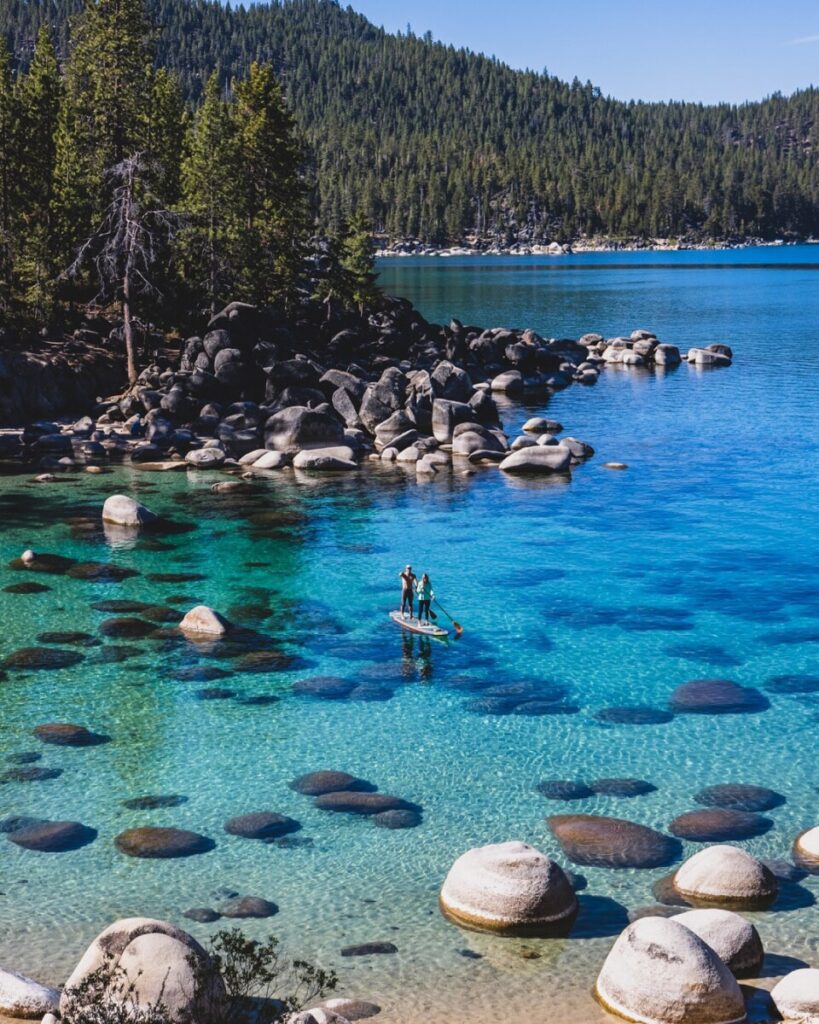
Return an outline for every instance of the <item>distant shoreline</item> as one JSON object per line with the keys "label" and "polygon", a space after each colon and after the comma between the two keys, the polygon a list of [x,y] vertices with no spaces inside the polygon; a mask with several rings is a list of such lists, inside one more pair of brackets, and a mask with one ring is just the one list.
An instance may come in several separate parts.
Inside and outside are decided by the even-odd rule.
{"label": "distant shoreline", "polygon": [[634,239],[621,240],[600,238],[596,239],[578,239],[569,243],[517,243],[507,246],[471,241],[464,242],[457,245],[438,247],[415,241],[396,242],[390,245],[376,246],[375,253],[377,258],[429,256],[437,257],[482,256],[561,256],[588,253],[650,251],[655,252],[704,251],[721,251],[765,247],[781,247],[805,244],[819,244],[819,239],[812,238],[797,240],[747,238],[740,240],[715,240],[690,241],[674,239],[654,239],[650,240]]}

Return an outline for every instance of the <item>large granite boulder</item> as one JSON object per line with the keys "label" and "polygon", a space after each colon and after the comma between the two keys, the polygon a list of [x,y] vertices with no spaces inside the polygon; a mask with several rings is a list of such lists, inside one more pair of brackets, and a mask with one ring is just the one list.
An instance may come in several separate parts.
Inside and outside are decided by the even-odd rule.
{"label": "large granite boulder", "polygon": [[46,1013],[59,1013],[60,993],[53,989],[15,972],[0,968],[0,1013],[16,1019],[41,1019]]}
{"label": "large granite boulder", "polygon": [[745,1019],[745,1006],[737,981],[715,952],[692,931],[672,918],[644,917],[630,924],[616,941],[605,962],[596,983],[596,995],[605,1008],[621,1017],[643,1024],[737,1024]]}
{"label": "large granite boulder", "polygon": [[503,453],[507,452],[507,447],[496,433],[476,423],[461,423],[454,428],[452,442],[452,455],[468,456],[478,451],[485,451]]}
{"label": "large granite boulder", "polygon": [[819,1024],[819,969],[801,968],[788,974],[771,990],[771,998],[781,1018],[788,1024]]}
{"label": "large granite boulder", "polygon": [[714,845],[699,851],[683,863],[673,876],[673,889],[686,900],[696,905],[713,905],[737,909],[754,909],[768,907],[776,898],[778,891],[777,879],[765,865],[743,849],[729,845]]}
{"label": "large granite boulder", "polygon": [[510,370],[502,373],[493,378],[490,385],[492,391],[513,395],[520,395],[523,391],[524,383],[522,374],[517,370]]}
{"label": "large granite boulder", "polygon": [[293,406],[277,412],[266,421],[265,428],[265,446],[270,449],[294,454],[303,449],[324,448],[344,444],[344,428],[340,420],[328,413],[302,406]]}
{"label": "large granite boulder", "polygon": [[793,844],[792,853],[794,861],[801,867],[812,874],[819,874],[819,825],[799,834]]}
{"label": "large granite boulder", "polygon": [[533,475],[559,473],[568,473],[572,457],[569,448],[559,445],[539,445],[522,448],[512,452],[500,462],[500,470],[512,474]]}
{"label": "large granite boulder", "polygon": [[432,403],[431,424],[432,432],[435,440],[442,444],[448,443],[452,440],[455,427],[460,424],[477,420],[474,407],[468,403],[458,402],[440,398],[436,398]]}
{"label": "large granite boulder", "polygon": [[306,450],[298,452],[293,459],[293,467],[300,470],[326,472],[340,472],[356,470],[358,466],[353,456],[352,450],[344,446],[332,447]]}
{"label": "large granite boulder", "polygon": [[406,398],[407,378],[397,367],[387,367],[377,382],[370,384],[364,392],[359,411],[359,417],[364,426],[370,433],[374,433],[376,427],[394,412],[403,407]]}
{"label": "large granite boulder", "polygon": [[508,842],[484,846],[468,851],[455,861],[444,882],[439,898],[442,911],[457,923],[468,927],[508,934],[549,934],[558,930],[567,931],[577,911],[577,899],[566,875],[556,863],[536,849],[521,842]]}
{"label": "large granite boulder", "polygon": [[[99,1002],[109,1002],[116,1007],[117,1018],[138,1021],[148,1008],[162,1003],[172,1021],[186,1022],[199,1019],[217,1011],[226,996],[223,983],[211,966],[208,954],[191,935],[166,922],[145,918],[127,918],[119,920],[107,928],[93,941],[66,983],[60,1002],[62,1015],[81,1008],[87,999],[98,1008]],[[100,991],[98,985],[92,983],[88,991],[82,989],[97,972],[122,972]]]}
{"label": "large granite boulder", "polygon": [[714,908],[692,910],[678,915],[674,919],[691,930],[709,945],[737,978],[755,977],[761,968],[764,957],[762,942],[756,929],[747,919],[732,911]]}
{"label": "large granite boulder", "polygon": [[121,526],[136,527],[156,521],[157,516],[146,507],[127,495],[117,494],[108,497],[104,503],[102,513],[102,521]]}

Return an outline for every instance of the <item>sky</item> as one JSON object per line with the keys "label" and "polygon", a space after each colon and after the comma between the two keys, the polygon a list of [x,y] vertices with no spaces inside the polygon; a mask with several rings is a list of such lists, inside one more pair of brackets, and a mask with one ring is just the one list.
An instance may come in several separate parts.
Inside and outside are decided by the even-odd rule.
{"label": "sky", "polygon": [[819,82],[819,0],[583,0],[341,0],[389,31],[406,31],[408,23],[417,36],[431,30],[434,39],[495,56],[514,67],[544,70],[564,80],[590,80],[606,94],[621,99],[719,101],[737,102],[760,99],[777,91],[786,94]]}

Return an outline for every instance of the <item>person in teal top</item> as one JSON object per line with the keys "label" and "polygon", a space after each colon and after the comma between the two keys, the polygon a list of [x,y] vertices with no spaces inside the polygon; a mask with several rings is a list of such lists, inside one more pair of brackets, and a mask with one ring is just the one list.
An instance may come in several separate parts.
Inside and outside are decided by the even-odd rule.
{"label": "person in teal top", "polygon": [[431,600],[435,598],[430,579],[427,573],[424,573],[421,578],[416,587],[416,591],[418,598],[418,619],[421,624],[429,625],[430,606]]}

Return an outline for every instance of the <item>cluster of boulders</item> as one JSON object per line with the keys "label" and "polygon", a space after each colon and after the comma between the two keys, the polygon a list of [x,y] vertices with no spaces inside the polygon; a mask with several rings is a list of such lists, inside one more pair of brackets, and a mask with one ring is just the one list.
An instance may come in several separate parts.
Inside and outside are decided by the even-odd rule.
{"label": "cluster of boulders", "polygon": [[[505,472],[563,473],[593,453],[590,447],[570,437],[557,440],[561,425],[544,420],[513,440],[502,431],[497,398],[560,391],[574,382],[593,384],[606,364],[672,366],[681,362],[680,351],[641,329],[627,338],[606,339],[594,333],[579,339],[545,339],[532,330],[484,329],[454,321],[444,326],[428,323],[407,300],[386,299],[382,308],[366,317],[327,317],[323,306],[307,303],[288,321],[235,301],[211,319],[203,336],[186,339],[175,359],[163,352],[141,373],[137,384],[121,395],[98,401],[90,413],[67,426],[50,421],[31,422],[22,432],[0,434],[0,458],[22,458],[48,472],[98,466],[116,455],[152,468],[181,468],[180,463],[199,469],[244,466],[250,473],[287,467],[312,471],[352,471],[366,458],[407,464],[421,476],[431,476],[462,459],[474,463],[498,463]],[[688,360],[699,365],[721,365],[731,362],[727,345],[690,350]]]}
{"label": "cluster of boulders", "polygon": [[[595,994],[605,1008],[623,1018],[643,1024],[675,1024],[684,1020],[705,1024],[738,1024],[746,1019],[745,1003],[737,979],[759,976],[764,958],[763,944],[755,927],[735,910],[765,907],[776,897],[777,882],[770,869],[746,852],[736,847],[713,846],[699,852],[684,863],[672,878],[675,889],[698,906],[685,912],[673,907],[673,914],[646,913],[637,916],[617,938],[602,967],[595,986]],[[578,902],[570,878],[552,859],[525,843],[509,842],[472,849],[455,861],[443,884],[438,901],[444,914],[461,927],[518,936],[568,934],[578,913]],[[781,1020],[805,1023],[819,1021],[819,969],[804,968],[789,973],[772,989],[771,1002]]]}
{"label": "cluster of boulders", "polygon": [[[607,365],[619,365],[633,367],[652,366],[656,368],[666,368],[680,365],[683,358],[677,346],[660,342],[654,333],[642,329],[633,331],[629,337],[604,338],[598,334],[585,334],[580,340],[589,349],[589,360],[595,368],[599,367],[599,361]],[[686,352],[685,359],[688,363],[701,367],[719,367],[731,365],[733,354],[730,346],[720,343],[714,343],[703,347],[692,347]]]}

